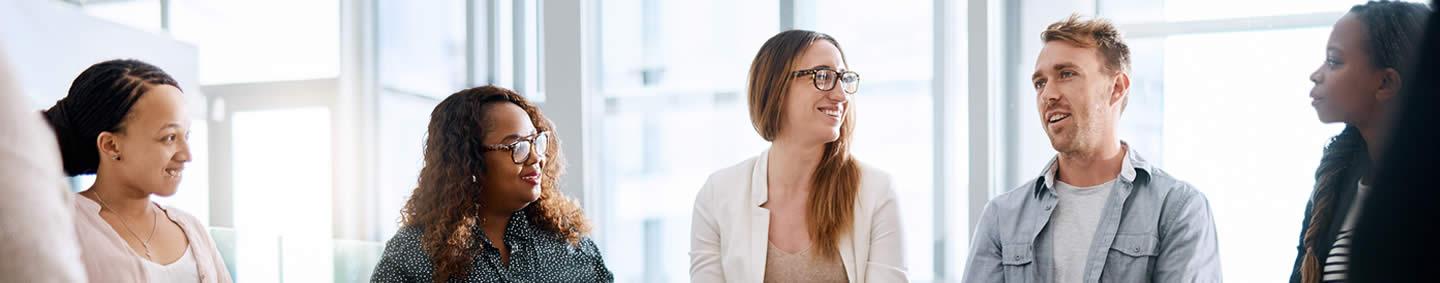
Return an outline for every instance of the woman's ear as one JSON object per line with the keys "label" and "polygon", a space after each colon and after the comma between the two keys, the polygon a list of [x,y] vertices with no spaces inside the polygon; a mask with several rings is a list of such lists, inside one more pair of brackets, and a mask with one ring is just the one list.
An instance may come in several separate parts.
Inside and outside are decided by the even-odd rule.
{"label": "woman's ear", "polygon": [[96,144],[100,154],[100,159],[105,159],[120,160],[120,147],[117,134],[107,131],[102,131],[97,137]]}
{"label": "woman's ear", "polygon": [[1381,81],[1379,89],[1375,92],[1375,98],[1378,102],[1383,103],[1387,102],[1394,98],[1399,92],[1403,84],[1402,77],[1395,68],[1386,68],[1381,75]]}

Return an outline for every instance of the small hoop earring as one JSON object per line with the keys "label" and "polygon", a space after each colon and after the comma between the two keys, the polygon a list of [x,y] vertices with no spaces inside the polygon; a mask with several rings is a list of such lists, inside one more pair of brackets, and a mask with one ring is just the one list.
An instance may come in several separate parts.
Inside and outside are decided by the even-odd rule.
{"label": "small hoop earring", "polygon": [[118,160],[116,161],[120,160],[120,156],[117,154],[115,155],[113,155],[112,158],[114,160]]}

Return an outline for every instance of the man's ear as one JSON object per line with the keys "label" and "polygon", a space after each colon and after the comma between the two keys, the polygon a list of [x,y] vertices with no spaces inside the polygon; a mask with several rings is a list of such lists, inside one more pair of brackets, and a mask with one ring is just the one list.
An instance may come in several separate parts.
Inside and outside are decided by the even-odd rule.
{"label": "man's ear", "polygon": [[1378,102],[1383,103],[1389,101],[1399,94],[1399,92],[1403,84],[1402,77],[1395,68],[1386,68],[1382,74],[1380,86],[1375,93],[1375,98]]}
{"label": "man's ear", "polygon": [[1128,73],[1124,72],[1117,72],[1114,78],[1110,100],[1110,104],[1113,105],[1117,103],[1122,103],[1128,94],[1128,90],[1131,86],[1131,82]]}

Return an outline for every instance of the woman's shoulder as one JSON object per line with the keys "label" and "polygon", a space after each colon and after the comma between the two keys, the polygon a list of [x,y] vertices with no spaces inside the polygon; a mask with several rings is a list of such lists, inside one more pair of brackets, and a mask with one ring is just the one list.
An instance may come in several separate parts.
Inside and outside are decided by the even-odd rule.
{"label": "woman's shoulder", "polygon": [[710,185],[733,184],[739,183],[743,180],[749,180],[754,172],[755,168],[762,156],[755,156],[742,161],[714,172],[710,174],[707,180],[707,188]]}
{"label": "woman's shoulder", "polygon": [[736,189],[749,186],[755,171],[763,155],[749,158],[743,161],[716,171],[710,174],[707,178],[704,185],[700,191],[698,197],[704,199],[711,199],[715,198],[718,192],[723,192],[742,193],[749,190]]}
{"label": "woman's shoulder", "polygon": [[861,184],[862,195],[876,194],[887,195],[894,195],[895,185],[892,175],[888,172],[863,162],[857,162],[860,168],[861,178],[860,180]]}
{"label": "woman's shoulder", "polygon": [[164,204],[154,203],[158,206],[163,209],[168,216],[174,220],[182,223],[188,226],[194,225],[205,226],[200,222],[199,218],[183,210],[173,206]]}
{"label": "woman's shoulder", "polygon": [[423,227],[416,225],[407,225],[402,227],[387,241],[387,251],[391,247],[413,247],[418,248],[420,244],[420,239],[424,231]]}

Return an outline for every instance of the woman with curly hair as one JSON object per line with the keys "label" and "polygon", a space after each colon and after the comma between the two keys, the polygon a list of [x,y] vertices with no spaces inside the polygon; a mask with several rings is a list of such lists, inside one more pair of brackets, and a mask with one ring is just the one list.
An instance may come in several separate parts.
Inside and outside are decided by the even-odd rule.
{"label": "woman with curly hair", "polygon": [[515,92],[499,87],[485,86],[460,91],[443,100],[431,114],[419,183],[402,211],[402,227],[389,242],[372,277],[373,282],[587,282],[614,281],[596,246],[586,235],[590,228],[578,204],[561,193],[557,182],[564,169],[558,142],[550,132],[553,128],[537,107]]}

